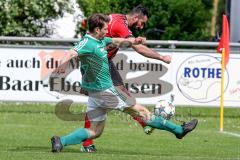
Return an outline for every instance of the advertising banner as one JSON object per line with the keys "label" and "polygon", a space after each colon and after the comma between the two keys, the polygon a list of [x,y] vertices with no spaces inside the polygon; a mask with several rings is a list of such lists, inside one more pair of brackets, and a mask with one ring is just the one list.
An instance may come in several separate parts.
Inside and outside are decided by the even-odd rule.
{"label": "advertising banner", "polygon": [[[175,105],[219,106],[220,102],[221,72],[221,55],[216,53],[200,53],[178,52],[165,52],[159,54],[172,55],[172,64],[166,64],[158,60],[150,59],[142,56],[135,51],[127,50],[120,50],[114,60],[115,65],[122,77],[126,88],[128,89],[132,96],[136,97],[137,102],[143,104],[149,104],[154,105],[158,100],[165,99],[169,99],[172,93],[175,97]],[[0,101],[17,101],[40,102],[58,102],[63,99],[70,99],[78,103],[86,103],[88,97],[80,93],[81,87],[81,78],[80,65],[77,58],[65,63],[64,58],[68,54],[68,50],[63,50],[16,48],[0,48]],[[240,67],[240,56],[236,54],[230,54],[230,59],[225,74],[225,90],[224,94],[225,100],[225,106],[240,107],[240,76],[237,72]]]}

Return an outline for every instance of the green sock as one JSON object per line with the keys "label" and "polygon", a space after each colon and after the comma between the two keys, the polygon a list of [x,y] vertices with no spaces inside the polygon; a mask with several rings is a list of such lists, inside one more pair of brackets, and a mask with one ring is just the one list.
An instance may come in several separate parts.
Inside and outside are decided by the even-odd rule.
{"label": "green sock", "polygon": [[174,124],[174,123],[170,121],[163,118],[164,117],[152,115],[151,119],[150,120],[146,122],[146,124],[154,128],[160,129],[161,130],[165,130],[170,132],[174,134],[181,134],[183,133],[183,129],[182,126]]}
{"label": "green sock", "polygon": [[78,129],[75,131],[65,136],[60,138],[61,142],[63,146],[78,144],[79,144],[83,141],[89,138],[90,136],[90,134],[88,130],[84,128],[79,128],[81,129]]}

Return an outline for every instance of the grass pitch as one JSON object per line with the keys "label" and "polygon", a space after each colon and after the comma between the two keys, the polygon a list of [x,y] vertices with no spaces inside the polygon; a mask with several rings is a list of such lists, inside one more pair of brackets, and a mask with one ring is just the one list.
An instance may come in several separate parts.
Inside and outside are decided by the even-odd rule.
{"label": "grass pitch", "polygon": [[[70,146],[64,148],[63,152],[56,154],[51,153],[50,137],[54,135],[64,135],[78,128],[83,126],[83,122],[79,121],[64,121],[57,118],[54,111],[56,106],[48,104],[8,104],[2,103],[0,106],[0,160],[26,160],[30,159],[57,160],[70,160],[92,159],[96,160],[100,159],[107,160],[117,159],[128,160],[136,159],[169,160],[240,160],[240,109],[232,108],[225,109],[224,129],[226,133],[219,133],[219,108],[213,108],[176,107],[177,116],[173,119],[176,123],[180,123],[176,120],[190,121],[188,120],[195,118],[199,119],[199,124],[196,129],[181,140],[176,139],[174,135],[165,131],[155,130],[153,134],[149,136],[144,134],[141,127],[137,124],[129,117],[119,112],[114,112],[109,115],[103,135],[95,141],[98,152],[92,154],[80,152],[80,145]],[[76,106],[71,109],[77,114],[83,110],[83,106]]]}

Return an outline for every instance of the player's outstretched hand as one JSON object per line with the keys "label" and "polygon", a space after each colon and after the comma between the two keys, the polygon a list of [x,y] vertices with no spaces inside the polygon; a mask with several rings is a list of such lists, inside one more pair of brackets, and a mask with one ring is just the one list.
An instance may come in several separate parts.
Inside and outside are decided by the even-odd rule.
{"label": "player's outstretched hand", "polygon": [[163,55],[161,59],[162,61],[168,64],[171,63],[172,57],[169,55]]}

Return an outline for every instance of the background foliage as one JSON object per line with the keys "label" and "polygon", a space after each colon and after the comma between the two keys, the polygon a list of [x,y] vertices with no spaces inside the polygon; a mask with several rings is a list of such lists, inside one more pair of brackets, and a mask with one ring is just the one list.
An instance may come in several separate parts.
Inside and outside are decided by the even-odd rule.
{"label": "background foliage", "polygon": [[70,4],[68,0],[3,0],[5,1],[0,0],[0,35],[9,36],[47,36],[52,34],[53,28],[52,24],[48,22],[55,19],[63,16],[63,13],[66,11],[70,12],[71,8]]}
{"label": "background foliage", "polygon": [[210,29],[212,6],[212,1],[204,0],[163,0],[158,1],[154,0],[105,0],[101,1],[93,0],[77,0],[80,6],[86,17],[94,13],[103,13],[107,14],[114,13],[121,13],[125,14],[129,12],[132,8],[140,3],[149,9],[151,16],[145,29],[140,33],[141,35],[145,34],[149,39],[180,40],[210,40]]}
{"label": "background foliage", "polygon": [[[85,17],[87,17],[92,14],[101,12],[106,14],[115,13],[121,13],[126,14],[135,6],[141,3],[149,9],[151,17],[150,18],[145,29],[140,32],[134,34],[145,36],[149,39],[164,40],[211,40],[212,38],[210,35],[212,11],[213,5],[212,6],[213,1],[205,0],[140,0],[95,0],[76,0],[82,10]],[[73,5],[70,0],[5,0],[0,2],[0,36],[35,36],[39,37],[44,36],[46,37],[52,35],[54,27],[52,21],[63,16],[64,12],[73,12]],[[74,20],[78,21],[78,26],[76,32],[76,37],[83,28],[80,17]],[[220,6],[219,9],[219,15],[224,9],[224,1],[219,1]],[[221,16],[218,16],[217,21],[217,25],[221,24]],[[220,30],[219,26],[216,30]]]}

